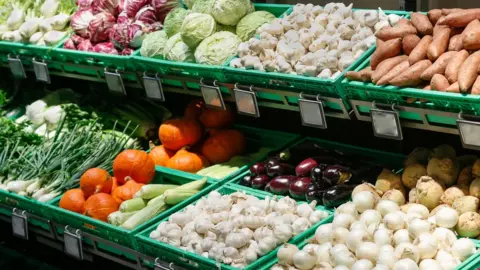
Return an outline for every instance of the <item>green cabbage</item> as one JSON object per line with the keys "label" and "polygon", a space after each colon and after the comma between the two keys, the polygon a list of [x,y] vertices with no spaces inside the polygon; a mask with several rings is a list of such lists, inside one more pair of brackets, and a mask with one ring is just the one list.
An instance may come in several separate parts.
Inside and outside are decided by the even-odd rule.
{"label": "green cabbage", "polygon": [[228,26],[220,24],[217,24],[217,29],[216,27],[217,32],[225,31],[232,32],[230,33],[236,34],[236,27],[234,26]]}
{"label": "green cabbage", "polygon": [[213,17],[207,14],[199,13],[190,13],[185,19],[182,25],[181,31],[181,35],[184,43],[190,47],[195,48],[201,41],[215,33],[216,27],[216,23]]}
{"label": "green cabbage", "polygon": [[265,24],[271,23],[275,19],[274,15],[266,11],[256,11],[245,16],[240,20],[236,28],[236,33],[242,41],[246,41],[255,36],[256,30],[260,27]]}
{"label": "green cabbage", "polygon": [[213,11],[213,5],[216,0],[196,0],[195,3],[192,8],[192,12],[208,14],[213,16],[212,9]]}
{"label": "green cabbage", "polygon": [[227,60],[237,54],[237,49],[241,41],[236,35],[230,32],[225,31],[221,32],[218,32],[207,38],[200,43],[195,52],[195,58],[197,63],[211,65],[220,65],[224,64]]}
{"label": "green cabbage", "polygon": [[195,62],[193,51],[182,41],[181,35],[179,32],[167,40],[164,50],[164,58],[168,60],[176,61],[181,62]]}
{"label": "green cabbage", "polygon": [[197,0],[184,0],[184,4],[186,5],[188,9],[192,9],[193,6],[196,1]]}
{"label": "green cabbage", "polygon": [[180,32],[181,28],[183,22],[185,17],[189,14],[189,11],[185,9],[181,8],[176,8],[169,12],[165,19],[164,24],[164,29],[169,38],[170,37]]}
{"label": "green cabbage", "polygon": [[250,8],[250,0],[215,0],[212,13],[216,21],[221,24],[234,26],[239,22],[241,18],[245,16]]}
{"label": "green cabbage", "polygon": [[163,31],[158,31],[148,34],[143,41],[140,51],[140,54],[145,57],[162,58],[163,58],[163,56],[164,48],[167,42],[168,38],[166,32],[162,30]]}
{"label": "green cabbage", "polygon": [[254,2],[249,1],[249,7],[247,13],[247,14],[255,12],[255,7],[253,3]]}

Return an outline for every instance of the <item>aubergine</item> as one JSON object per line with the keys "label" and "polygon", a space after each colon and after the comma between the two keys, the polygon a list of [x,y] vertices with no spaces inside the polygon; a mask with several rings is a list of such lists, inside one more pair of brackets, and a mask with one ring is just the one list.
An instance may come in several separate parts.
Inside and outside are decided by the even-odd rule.
{"label": "aubergine", "polygon": [[266,190],[275,194],[282,195],[287,195],[289,192],[289,188],[291,183],[295,182],[297,179],[297,177],[292,175],[281,175],[283,176],[278,176],[272,179],[267,185],[265,189]]}
{"label": "aubergine", "polygon": [[253,178],[251,181],[251,186],[256,189],[260,189],[263,190],[266,186],[269,183],[270,179],[267,175],[258,175],[254,177]]}
{"label": "aubergine", "polygon": [[299,163],[296,167],[296,172],[297,176],[301,177],[310,175],[311,170],[321,164],[329,165],[334,164],[335,160],[335,159],[329,156],[314,156],[316,157],[311,157],[306,159]]}
{"label": "aubergine", "polygon": [[313,183],[317,184],[317,185],[322,187],[325,188],[329,187],[329,185],[323,181],[323,172],[326,167],[328,167],[328,165],[326,164],[320,164],[313,168],[310,173],[310,177]]}
{"label": "aubergine", "polygon": [[295,168],[289,164],[284,163],[280,163],[280,164],[272,166],[266,168],[267,175],[270,177],[276,177],[282,175],[294,175],[295,173]]}
{"label": "aubergine", "polygon": [[252,181],[253,177],[249,175],[248,175],[244,176],[244,177],[240,179],[239,184],[244,186],[251,187],[252,185]]}
{"label": "aubergine", "polygon": [[289,193],[293,198],[298,199],[305,200],[306,196],[306,193],[310,184],[311,184],[311,178],[309,177],[300,177],[295,181],[291,183],[290,184],[289,189]]}
{"label": "aubergine", "polygon": [[337,185],[323,191],[322,202],[324,206],[332,208],[332,207],[336,207],[346,202],[350,199],[351,195],[352,192],[356,185]]}
{"label": "aubergine", "polygon": [[308,187],[305,195],[308,202],[310,202],[314,200],[317,201],[318,204],[322,204],[323,198],[323,194],[325,191],[325,189],[312,182],[311,182]]}
{"label": "aubergine", "polygon": [[346,167],[339,165],[332,165],[327,167],[323,170],[322,177],[323,181],[329,185],[332,186],[343,184],[349,181],[352,176],[352,173],[350,169]]}
{"label": "aubergine", "polygon": [[350,180],[347,182],[350,184],[357,184],[357,185],[365,182],[373,184],[375,184],[377,178],[383,169],[383,167],[367,164],[363,164],[357,168],[352,168],[352,176]]}
{"label": "aubergine", "polygon": [[252,176],[254,176],[266,174],[266,171],[265,164],[261,162],[258,162],[256,163],[250,167],[250,172]]}

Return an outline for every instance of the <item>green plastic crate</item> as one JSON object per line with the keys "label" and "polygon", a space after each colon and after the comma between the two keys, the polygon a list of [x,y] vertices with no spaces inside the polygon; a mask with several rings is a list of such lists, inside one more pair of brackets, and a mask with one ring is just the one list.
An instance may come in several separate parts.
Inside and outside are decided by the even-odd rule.
{"label": "green plastic crate", "polygon": [[39,59],[51,59],[51,54],[54,48],[58,47],[63,41],[53,47],[47,46],[43,46],[14,42],[4,41],[0,41],[0,54],[2,54],[2,61],[8,59],[8,53],[12,57],[16,56],[25,57],[36,57]]}
{"label": "green plastic crate", "polygon": [[[150,233],[155,230],[159,223],[168,220],[168,217],[155,224],[145,230],[136,236],[139,244],[140,252],[167,262],[171,262],[177,266],[190,268],[203,269],[226,269],[230,270],[237,269],[227,265],[218,263],[213,260],[194,253],[187,252],[175,247],[159,241],[149,238]],[[298,243],[304,239],[306,235],[311,235],[315,232],[316,228],[322,224],[331,222],[333,218],[330,211],[320,206],[316,206],[318,210],[323,210],[330,213],[329,217],[315,224],[306,231],[292,238],[289,242],[294,244]],[[248,194],[255,196],[262,199],[269,195],[265,193],[246,190],[241,186],[233,184],[228,184],[219,188],[217,191],[222,194],[230,194],[239,191],[244,191]],[[245,270],[258,269],[270,261],[274,258],[279,247],[277,248],[246,267]]]}
{"label": "green plastic crate", "polygon": [[[224,68],[225,76],[228,82],[237,83],[237,82],[244,85],[252,84],[261,87],[266,87],[287,89],[297,93],[319,94],[330,97],[342,97],[341,83],[344,78],[344,74],[349,71],[353,70],[375,51],[375,46],[370,48],[351,65],[340,76],[335,79],[325,79],[313,77],[300,76],[296,75],[271,72],[265,72],[254,70],[241,69],[229,67],[229,62]],[[385,10],[385,14],[396,14],[401,16],[408,17],[408,12]]]}
{"label": "green plastic crate", "polygon": [[[301,138],[300,136],[292,134],[249,127],[245,126],[235,125],[234,128],[244,134],[247,142],[247,147],[246,154],[254,153],[262,147],[268,147],[272,149],[272,151],[283,149]],[[221,179],[213,179],[221,183],[227,182],[249,168],[254,163],[266,158],[268,153],[263,154],[265,155],[260,156],[250,164],[247,164],[229,175]],[[158,166],[157,169],[166,173],[183,177],[197,175],[173,169]]]}
{"label": "green plastic crate", "polygon": [[[6,191],[4,190],[0,190],[0,204],[4,204],[13,208],[17,208],[19,211],[24,210],[29,213],[49,220],[52,216],[51,212],[47,206],[53,202],[53,200],[46,203],[39,202],[29,197],[21,196],[15,193]],[[9,213],[2,213],[9,216],[13,213]]]}
{"label": "green plastic crate", "polygon": [[[342,87],[345,97],[349,100],[355,100],[375,102],[430,109],[455,112],[467,112],[480,113],[480,95],[475,95],[434,91],[412,88],[404,88],[392,86],[378,86],[372,83],[367,83],[355,81],[351,81],[344,79],[342,83]],[[370,57],[354,69],[358,71],[370,65]],[[429,100],[425,102],[416,101],[412,103],[406,101],[407,99],[416,99]]]}
{"label": "green plastic crate", "polygon": [[[133,230],[127,230],[93,218],[63,209],[58,206],[60,198],[56,199],[48,208],[52,215],[52,220],[55,222],[61,224],[64,228],[66,224],[73,229],[79,229],[85,232],[102,238],[109,241],[131,248],[136,248],[135,234],[184,207],[214,188],[218,187],[219,183],[210,179],[209,179],[203,189],[196,195],[168,209],[149,221]],[[180,185],[204,178],[196,175],[177,176],[177,175],[157,171],[155,178],[152,183],[156,183],[175,184]],[[63,234],[63,228],[56,231],[60,234]]]}

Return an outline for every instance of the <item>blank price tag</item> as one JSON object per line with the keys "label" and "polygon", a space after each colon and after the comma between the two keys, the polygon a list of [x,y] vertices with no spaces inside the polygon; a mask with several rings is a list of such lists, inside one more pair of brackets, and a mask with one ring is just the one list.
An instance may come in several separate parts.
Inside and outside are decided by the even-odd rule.
{"label": "blank price tag", "polygon": [[28,240],[28,222],[26,212],[24,211],[23,210],[21,214],[17,214],[16,209],[13,209],[12,214],[12,231],[14,236],[27,240]]}
{"label": "blank price tag", "polygon": [[154,270],[169,270],[171,269],[167,267],[162,265],[160,262],[159,258],[156,258],[154,264]]}
{"label": "blank price tag", "polygon": [[83,260],[83,259],[82,239],[78,229],[76,233],[71,232],[66,228],[64,232],[64,252],[68,255],[73,257],[79,260]]}
{"label": "blank price tag", "polygon": [[149,98],[154,100],[165,101],[162,84],[161,85],[161,80],[157,77],[151,77],[145,76],[143,77],[144,87],[146,92],[146,96]]}
{"label": "blank price tag", "polygon": [[392,139],[397,140],[402,140],[403,136],[399,118],[399,113],[396,111],[383,110],[375,108],[373,108],[369,111],[371,112],[372,122],[374,134],[376,137]]}
{"label": "blank price tag", "polygon": [[34,74],[35,72],[36,80],[39,81],[44,82],[50,84],[51,81],[50,78],[48,67],[47,63],[43,62],[39,62],[35,60],[33,60]]}
{"label": "blank price tag", "polygon": [[259,108],[258,110],[258,105],[255,92],[251,91],[247,91],[236,88],[233,89],[233,90],[238,113],[241,114],[256,117],[260,117]]}
{"label": "blank price tag", "polygon": [[105,71],[104,73],[107,84],[110,91],[114,93],[119,94],[126,95],[125,87],[121,76],[122,75],[117,72],[111,72]]}
{"label": "blank price tag", "polygon": [[27,77],[22,63],[20,59],[16,58],[13,58],[9,57],[8,60],[8,62],[11,72],[15,78],[25,79]]}
{"label": "blank price tag", "polygon": [[214,108],[219,108],[223,110],[225,110],[226,109],[224,101],[221,92],[220,88],[217,86],[210,86],[201,84],[200,87],[205,103],[207,107]]}
{"label": "blank price tag", "polygon": [[457,119],[457,127],[458,127],[463,146],[470,149],[476,150],[480,150],[480,123],[478,122],[470,121],[462,119]]}
{"label": "blank price tag", "polygon": [[302,123],[305,126],[323,129],[327,129],[327,124],[325,115],[324,110],[323,101],[318,101],[302,99],[298,99],[299,106],[301,115]]}

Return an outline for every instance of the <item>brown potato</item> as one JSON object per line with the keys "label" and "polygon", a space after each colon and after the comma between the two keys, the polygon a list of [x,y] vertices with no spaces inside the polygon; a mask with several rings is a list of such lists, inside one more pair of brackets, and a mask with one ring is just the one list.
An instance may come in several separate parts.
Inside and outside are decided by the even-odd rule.
{"label": "brown potato", "polygon": [[384,42],[380,44],[372,55],[371,58],[371,67],[375,70],[378,64],[384,60],[392,57],[397,56],[401,53],[402,45],[401,38],[395,38],[397,39],[392,39]]}
{"label": "brown potato", "polygon": [[476,9],[471,9],[456,11],[452,11],[454,12],[450,13],[443,18],[440,19],[437,23],[437,24],[442,25],[447,25],[451,27],[463,27],[467,26],[470,22],[476,19],[480,19],[480,8],[474,8]]}
{"label": "brown potato", "polygon": [[468,57],[469,55],[468,51],[464,50],[462,50],[453,58],[449,62],[446,67],[445,71],[445,75],[451,84],[457,82],[458,78],[458,71],[460,67],[463,63]]}
{"label": "brown potato", "polygon": [[426,15],[417,12],[413,12],[412,14],[411,12],[411,19],[412,23],[418,31],[420,33],[423,35],[431,35],[433,32],[433,26],[429,19]]}
{"label": "brown potato", "polygon": [[413,65],[391,80],[390,79],[390,84],[394,85],[395,86],[415,86],[421,83],[422,83],[421,75],[426,69],[432,65],[431,61],[429,60],[422,60]]}
{"label": "brown potato", "polygon": [[372,75],[372,82],[375,83],[379,80],[392,69],[397,65],[408,58],[407,56],[403,55],[399,56],[387,59],[378,64],[378,65]]}
{"label": "brown potato", "polygon": [[458,34],[450,38],[448,49],[448,51],[459,51],[463,49],[463,36],[462,34]]}
{"label": "brown potato", "polygon": [[427,14],[430,21],[433,25],[435,25],[439,19],[443,16],[442,11],[441,9],[431,9]]}
{"label": "brown potato", "polygon": [[432,36],[428,35],[423,37],[414,49],[410,54],[409,57],[409,61],[410,65],[412,65],[426,58],[428,46],[430,45],[433,40]]}
{"label": "brown potato", "polygon": [[434,61],[447,50],[450,36],[451,29],[449,28],[441,28],[434,34],[432,42],[428,47],[427,52],[427,57],[432,61]]}
{"label": "brown potato", "polygon": [[463,63],[460,67],[458,75],[458,79],[460,90],[462,93],[466,93],[473,85],[476,79],[477,79],[478,71],[478,67],[480,64],[480,51],[477,51],[468,57]]}
{"label": "brown potato", "polygon": [[391,80],[406,70],[410,67],[409,61],[407,60],[405,60],[403,61],[397,65],[381,78],[376,84],[379,85],[384,85],[388,84],[390,80]]}
{"label": "brown potato", "polygon": [[398,38],[402,38],[407,35],[410,34],[417,34],[417,30],[414,26],[406,25],[398,25],[394,27],[385,27],[380,30],[375,34],[377,38],[382,40],[385,41]]}
{"label": "brown potato", "polygon": [[442,74],[442,76],[445,72],[446,67],[451,58],[455,56],[458,52],[447,52],[443,54],[433,63],[433,65],[423,72],[421,76],[422,79],[427,81],[432,79],[435,74]]}
{"label": "brown potato", "polygon": [[480,95],[480,76],[478,76],[472,87],[472,89],[471,94],[474,95]]}
{"label": "brown potato", "polygon": [[452,84],[447,88],[444,90],[447,92],[460,93],[460,90],[458,82],[456,82]]}
{"label": "brown potato", "polygon": [[432,78],[430,83],[431,89],[432,90],[445,91],[450,85],[448,81],[443,75],[439,74],[435,74]]}
{"label": "brown potato", "polygon": [[403,51],[408,57],[413,50],[420,41],[420,39],[417,35],[411,34],[408,35],[404,37],[402,43]]}

